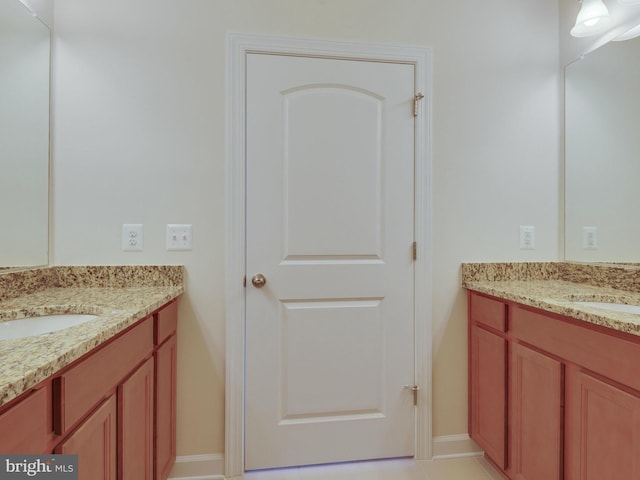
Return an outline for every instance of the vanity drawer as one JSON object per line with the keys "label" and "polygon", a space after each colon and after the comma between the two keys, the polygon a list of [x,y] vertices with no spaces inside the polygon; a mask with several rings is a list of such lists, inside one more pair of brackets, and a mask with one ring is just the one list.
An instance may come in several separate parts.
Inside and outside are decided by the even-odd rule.
{"label": "vanity drawer", "polygon": [[155,345],[160,345],[170,336],[176,332],[177,324],[177,302],[175,301],[156,313],[155,338]]}
{"label": "vanity drawer", "polygon": [[55,433],[61,435],[87,414],[91,409],[107,396],[116,385],[141,362],[153,352],[153,317],[148,317],[132,329],[81,361],[71,368],[53,379],[54,395],[54,427]]}
{"label": "vanity drawer", "polygon": [[638,366],[640,362],[640,343],[634,339],[616,335],[611,335],[596,330],[587,323],[580,325],[578,320],[573,322],[515,306],[511,318],[511,333],[513,337],[536,347],[558,357],[628,386],[636,390],[640,390],[640,376],[638,376]]}
{"label": "vanity drawer", "polygon": [[470,314],[471,321],[480,324],[493,328],[502,332],[506,331],[506,305],[500,301],[488,298],[471,292],[469,304]]}
{"label": "vanity drawer", "polygon": [[47,445],[51,430],[51,422],[50,418],[51,408],[51,399],[50,382],[41,387],[33,390],[14,405],[0,415],[0,432],[4,432],[0,437],[0,454],[40,454],[47,453]]}

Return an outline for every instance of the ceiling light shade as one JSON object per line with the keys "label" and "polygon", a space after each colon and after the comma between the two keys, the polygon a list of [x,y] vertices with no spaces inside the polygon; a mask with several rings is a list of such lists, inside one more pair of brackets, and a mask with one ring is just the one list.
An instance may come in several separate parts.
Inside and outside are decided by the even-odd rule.
{"label": "ceiling light shade", "polygon": [[610,22],[609,12],[605,4],[600,0],[582,0],[582,5],[577,17],[575,25],[570,32],[573,37],[583,37],[596,34],[605,30]]}
{"label": "ceiling light shade", "polygon": [[624,33],[613,39],[613,41],[622,41],[631,39],[640,36],[640,25],[636,25],[636,26],[632,28]]}

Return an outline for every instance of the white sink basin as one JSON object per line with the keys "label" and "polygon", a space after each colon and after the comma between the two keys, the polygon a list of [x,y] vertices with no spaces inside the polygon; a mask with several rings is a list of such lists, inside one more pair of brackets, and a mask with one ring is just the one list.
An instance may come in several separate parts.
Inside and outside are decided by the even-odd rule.
{"label": "white sink basin", "polygon": [[583,306],[596,308],[606,310],[619,312],[636,314],[640,315],[640,306],[635,305],[631,305],[616,303],[603,302],[587,301],[578,301],[573,303]]}
{"label": "white sink basin", "polygon": [[56,331],[81,324],[97,318],[97,315],[76,314],[63,314],[59,315],[49,315],[25,318],[0,322],[0,340],[7,340],[35,336]]}

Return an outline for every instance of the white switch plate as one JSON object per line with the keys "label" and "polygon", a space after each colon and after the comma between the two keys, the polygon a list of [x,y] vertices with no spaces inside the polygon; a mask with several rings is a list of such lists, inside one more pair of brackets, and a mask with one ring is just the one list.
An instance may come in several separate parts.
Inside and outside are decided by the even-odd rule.
{"label": "white switch plate", "polygon": [[535,249],[535,226],[520,226],[520,249]]}
{"label": "white switch plate", "polygon": [[122,251],[142,251],[143,247],[143,224],[123,224],[122,233]]}
{"label": "white switch plate", "polygon": [[167,227],[166,246],[167,250],[174,251],[187,251],[192,250],[192,224],[168,224]]}
{"label": "white switch plate", "polygon": [[595,250],[598,248],[597,235],[597,227],[583,227],[583,249],[588,250]]}

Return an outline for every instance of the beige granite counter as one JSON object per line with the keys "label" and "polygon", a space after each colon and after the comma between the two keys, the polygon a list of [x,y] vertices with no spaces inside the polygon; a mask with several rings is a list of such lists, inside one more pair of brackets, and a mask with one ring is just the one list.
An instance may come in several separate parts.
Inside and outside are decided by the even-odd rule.
{"label": "beige granite counter", "polygon": [[[42,270],[40,278],[35,271],[21,273],[14,283],[6,278],[0,278],[0,322],[31,316],[65,313],[95,314],[97,318],[81,325],[42,335],[18,339],[0,341],[0,405],[6,403],[53,374],[60,369],[183,293],[183,266],[152,267],[49,267]],[[17,284],[26,281],[26,288],[11,288]]]}
{"label": "beige granite counter", "polygon": [[584,306],[573,302],[584,301],[618,303],[633,305],[640,305],[640,270],[636,266],[616,265],[596,265],[560,263],[536,263],[462,264],[462,286],[467,289],[526,305],[634,335],[640,336],[640,315]]}

